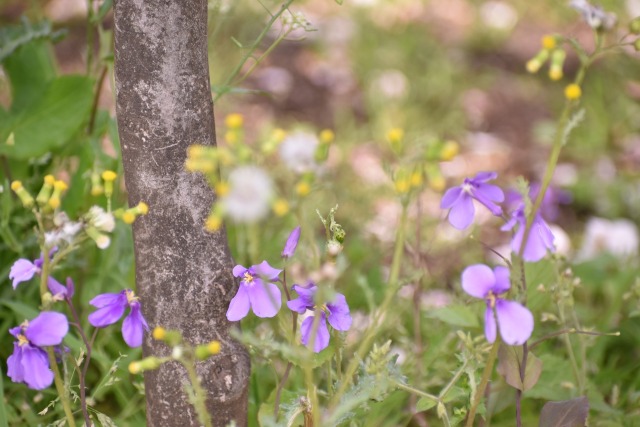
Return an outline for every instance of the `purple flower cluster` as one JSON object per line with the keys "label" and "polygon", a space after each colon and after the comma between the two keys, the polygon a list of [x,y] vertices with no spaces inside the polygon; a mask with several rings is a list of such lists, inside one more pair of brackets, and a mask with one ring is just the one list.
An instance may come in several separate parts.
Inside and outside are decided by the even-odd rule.
{"label": "purple flower cluster", "polygon": [[303,345],[307,346],[313,334],[313,326],[315,316],[320,316],[313,344],[313,350],[317,353],[326,348],[329,344],[330,335],[326,324],[327,320],[332,327],[339,331],[347,331],[351,328],[352,319],[350,315],[349,307],[343,294],[337,293],[332,302],[323,305],[319,307],[316,305],[315,298],[318,288],[314,283],[310,282],[305,286],[293,285],[292,289],[298,293],[298,298],[287,302],[287,306],[293,311],[302,314],[309,310],[320,313],[308,317],[301,323],[301,341]]}
{"label": "purple flower cluster", "polygon": [[[279,274],[284,270],[276,269],[269,265],[267,261],[247,268],[241,265],[234,266],[233,275],[241,279],[238,291],[231,301],[226,316],[229,321],[238,321],[247,316],[251,309],[257,317],[268,318],[275,316],[281,308],[282,298],[280,290],[274,282],[280,282]],[[302,314],[309,310],[319,310],[320,317],[313,345],[313,350],[318,353],[328,346],[330,338],[327,322],[336,330],[345,331],[349,329],[352,321],[344,295],[337,293],[332,302],[318,307],[315,301],[315,297],[318,287],[310,281],[307,286],[293,285],[292,289],[298,293],[298,298],[287,302],[288,308],[295,312]],[[296,227],[290,234],[281,255],[286,260],[294,255],[300,236],[300,227]],[[301,325],[301,342],[306,346],[313,334],[314,315],[305,319]]]}
{"label": "purple flower cluster", "polygon": [[35,318],[9,330],[12,335],[18,340],[14,342],[14,351],[7,361],[8,369],[7,374],[13,382],[22,382],[32,389],[40,390],[48,387],[53,383],[54,373],[50,370],[48,354],[43,347],[60,345],[69,328],[67,319],[63,314],[55,312],[42,312]]}
{"label": "purple flower cluster", "polygon": [[[14,351],[7,361],[9,377],[15,382],[23,382],[33,389],[42,389],[50,386],[53,380],[53,373],[50,369],[48,356],[44,347],[60,345],[69,328],[68,320],[63,313],[44,311],[31,321],[26,321],[20,326],[10,329],[10,333],[18,339],[14,344]],[[117,322],[124,313],[125,309],[129,308],[130,312],[123,322],[122,331],[125,342],[131,347],[139,347],[142,343],[144,330],[150,330],[142,314],[139,300],[130,289],[115,294],[107,293],[96,296],[89,303],[99,309],[89,316],[89,322],[95,327],[104,327]],[[9,275],[14,289],[21,283],[30,280],[36,275],[42,274],[43,256],[35,260],[19,259],[12,265]],[[67,278],[65,287],[51,276],[47,276],[47,285],[53,301],[65,301],[71,306],[75,290],[75,286],[71,278]],[[50,259],[55,252],[55,248],[49,252]]]}

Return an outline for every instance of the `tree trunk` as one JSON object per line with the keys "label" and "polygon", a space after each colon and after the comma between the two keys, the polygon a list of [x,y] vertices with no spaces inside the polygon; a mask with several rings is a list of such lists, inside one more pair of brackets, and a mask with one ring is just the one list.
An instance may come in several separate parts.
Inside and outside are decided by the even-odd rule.
{"label": "tree trunk", "polygon": [[[207,0],[116,0],[114,5],[115,25],[115,51],[116,111],[130,206],[144,200],[149,206],[149,214],[137,219],[133,227],[136,264],[136,280],[143,313],[151,327],[160,326],[181,331],[186,342],[197,344],[217,340],[222,342],[222,353],[199,364],[197,369],[208,395],[207,403],[215,425],[224,426],[233,419],[239,427],[247,424],[247,397],[250,362],[245,349],[227,336],[231,325],[226,319],[226,309],[238,287],[231,273],[233,265],[224,230],[212,234],[205,231],[203,226],[215,196],[203,177],[183,170],[187,147],[193,143],[215,145],[214,118],[209,79],[207,47]],[[177,363],[167,363],[158,370],[145,373],[148,426],[198,426],[197,417],[184,392],[185,372]],[[168,356],[170,348],[147,335],[143,348],[144,355]]]}

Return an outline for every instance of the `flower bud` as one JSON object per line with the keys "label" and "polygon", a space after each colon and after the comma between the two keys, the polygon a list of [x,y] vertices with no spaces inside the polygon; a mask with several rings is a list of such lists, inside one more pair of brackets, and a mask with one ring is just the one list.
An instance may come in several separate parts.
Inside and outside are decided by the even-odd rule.
{"label": "flower bud", "polygon": [[297,183],[295,189],[297,195],[301,197],[305,197],[306,196],[310,193],[311,189],[310,185],[309,183],[305,181],[300,181],[302,182]]}
{"label": "flower bud", "polygon": [[110,238],[106,235],[99,232],[96,228],[92,226],[88,226],[85,230],[86,234],[95,242],[98,248],[102,249],[106,249],[110,244]]}
{"label": "flower bud", "polygon": [[92,196],[98,196],[104,193],[104,187],[103,187],[100,175],[96,172],[94,171],[91,175],[91,188],[90,192]]}
{"label": "flower bud", "polygon": [[441,149],[439,155],[441,161],[449,161],[456,157],[460,150],[459,144],[455,141],[451,140],[447,140],[444,144]]}
{"label": "flower bud", "polygon": [[196,358],[199,360],[204,360],[211,356],[220,353],[220,342],[216,341],[213,341],[204,345],[200,345],[196,347],[195,352]]}
{"label": "flower bud", "polygon": [[563,66],[566,56],[565,50],[557,49],[552,53],[549,71],[549,78],[554,81],[562,79],[563,74]]}
{"label": "flower bud", "polygon": [[101,174],[102,178],[103,179],[105,184],[104,187],[104,193],[107,198],[109,198],[112,196],[114,187],[113,183],[117,177],[116,173],[110,170],[106,170]]}
{"label": "flower bud", "polygon": [[331,144],[335,139],[335,135],[333,131],[329,129],[325,129],[321,131],[319,135],[319,139],[321,144]]}
{"label": "flower bud", "polygon": [[529,60],[526,65],[526,68],[529,73],[534,74],[542,67],[549,57],[549,51],[546,49],[542,49],[537,53],[535,57]]}
{"label": "flower bud", "polygon": [[274,212],[278,217],[282,217],[288,213],[290,209],[289,204],[285,199],[281,198],[279,198],[273,203],[272,208]]}
{"label": "flower bud", "polygon": [[51,196],[53,188],[55,181],[54,175],[46,175],[44,178],[44,182],[42,187],[36,198],[36,201],[40,207],[45,206],[49,200]]}
{"label": "flower bud", "polygon": [[338,241],[334,240],[331,240],[327,242],[327,252],[330,256],[335,257],[341,253],[343,249],[343,246]]}
{"label": "flower bud", "polygon": [[581,97],[582,93],[580,86],[576,84],[569,84],[571,85],[566,86],[564,94],[565,94],[566,99],[570,101],[579,99]]}
{"label": "flower bud", "polygon": [[11,184],[11,188],[17,195],[20,199],[22,203],[25,208],[31,208],[34,204],[34,200],[30,193],[24,188],[21,181],[13,181]]}
{"label": "flower bud", "polygon": [[546,35],[542,37],[541,43],[543,48],[547,50],[552,50],[556,48],[557,44],[557,39],[555,36],[551,35]]}
{"label": "flower bud", "polygon": [[164,360],[154,356],[150,356],[138,361],[134,361],[129,364],[129,372],[132,374],[137,374],[145,371],[154,370],[160,367]]}
{"label": "flower bud", "polygon": [[214,232],[219,230],[222,226],[222,217],[216,212],[212,212],[207,219],[205,223],[205,229],[210,232]]}
{"label": "flower bud", "polygon": [[64,181],[58,180],[53,183],[53,192],[48,202],[48,204],[51,208],[56,209],[60,206],[61,200],[61,196],[62,192],[68,188],[67,184]]}
{"label": "flower bud", "polygon": [[229,128],[234,129],[238,129],[242,127],[244,122],[243,116],[241,114],[237,113],[234,113],[227,115],[225,119],[225,125]]}
{"label": "flower bud", "polygon": [[402,149],[402,145],[404,137],[404,133],[403,129],[399,128],[392,128],[387,132],[386,137],[390,144],[393,150],[399,153]]}
{"label": "flower bud", "polygon": [[128,209],[124,211],[121,215],[122,220],[127,224],[132,224],[138,216],[142,215],[146,215],[148,212],[148,205],[144,202],[139,202],[136,206]]}

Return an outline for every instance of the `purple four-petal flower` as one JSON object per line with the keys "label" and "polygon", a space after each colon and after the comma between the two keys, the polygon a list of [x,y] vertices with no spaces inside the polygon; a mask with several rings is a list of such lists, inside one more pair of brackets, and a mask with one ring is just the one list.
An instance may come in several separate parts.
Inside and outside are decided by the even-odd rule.
{"label": "purple four-petal flower", "polygon": [[271,267],[265,260],[260,264],[246,268],[241,265],[234,266],[233,273],[234,276],[242,279],[236,295],[231,300],[226,316],[229,321],[237,321],[245,317],[251,309],[257,317],[268,318],[275,316],[281,307],[282,302],[281,293],[277,285],[270,282],[277,281],[282,270]]}
{"label": "purple four-petal flower", "polygon": [[89,322],[95,327],[102,328],[117,322],[121,318],[124,313],[126,308],[130,307],[130,313],[125,318],[122,325],[122,332],[125,343],[133,348],[142,345],[144,330],[149,330],[149,327],[141,312],[141,306],[138,297],[136,297],[133,291],[128,288],[118,293],[107,293],[101,294],[93,298],[89,303],[99,309],[89,315]]}
{"label": "purple four-petal flower", "polygon": [[472,223],[475,213],[475,208],[473,204],[473,198],[488,208],[495,216],[502,216],[502,208],[496,204],[504,201],[504,193],[499,187],[491,184],[487,184],[487,182],[496,178],[498,173],[492,172],[481,172],[472,178],[466,178],[461,186],[453,187],[446,191],[441,201],[441,209],[450,209],[448,217],[450,224],[454,227],[461,230],[466,228]]}
{"label": "purple four-petal flower", "polygon": [[[313,350],[317,353],[323,350],[329,345],[330,335],[326,324],[327,320],[334,329],[341,331],[346,331],[351,327],[352,319],[350,315],[349,307],[343,294],[337,293],[332,302],[326,304],[320,309],[319,316],[320,316],[313,346]],[[287,306],[293,311],[302,314],[309,310],[316,310],[315,296],[317,292],[317,286],[310,281],[306,286],[293,285],[292,289],[298,293],[298,298],[287,302]],[[306,346],[311,338],[315,316],[309,316],[301,323],[301,343]]]}
{"label": "purple four-petal flower", "polygon": [[[532,313],[525,307],[518,302],[505,300],[498,296],[510,290],[509,270],[501,265],[493,269],[482,264],[468,266],[462,273],[462,286],[464,291],[471,296],[484,299],[487,305],[485,313],[485,335],[488,342],[493,343],[496,338],[496,320],[503,341],[509,345],[521,345],[528,340],[532,333],[534,325],[534,319]],[[496,316],[494,318],[494,308]]]}
{"label": "purple four-petal flower", "polygon": [[[542,259],[546,255],[548,251],[555,252],[554,237],[548,225],[539,213],[537,213],[532,223],[531,228],[522,256],[525,261],[530,262],[536,262]],[[511,244],[511,248],[515,253],[519,253],[521,248],[526,226],[526,216],[524,212],[524,205],[520,205],[512,214],[511,218],[506,224],[501,227],[502,232],[510,230],[518,224],[519,225],[513,237]]]}
{"label": "purple four-petal flower", "polygon": [[8,368],[7,375],[15,382],[25,382],[29,388],[40,390],[48,387],[53,383],[54,375],[50,368],[47,352],[41,347],[54,346],[61,344],[64,337],[67,333],[69,328],[67,318],[63,314],[55,312],[43,312],[31,321],[26,321],[20,326],[10,329],[10,333],[18,339],[14,344],[14,351],[7,361]]}

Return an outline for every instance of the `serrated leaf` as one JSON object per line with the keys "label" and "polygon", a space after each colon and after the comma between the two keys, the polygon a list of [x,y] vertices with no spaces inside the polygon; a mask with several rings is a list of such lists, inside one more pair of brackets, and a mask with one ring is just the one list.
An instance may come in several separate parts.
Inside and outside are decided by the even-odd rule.
{"label": "serrated leaf", "polygon": [[539,427],[583,427],[587,425],[586,423],[589,411],[589,401],[585,396],[565,401],[551,402],[547,402],[542,409],[539,422]]}
{"label": "serrated leaf", "polygon": [[104,427],[118,427],[115,423],[111,418],[104,414],[99,412],[95,412],[93,415],[94,420],[101,424]]}
{"label": "serrated leaf", "polygon": [[15,159],[27,159],[40,156],[63,145],[79,130],[89,114],[93,98],[93,84],[91,79],[81,76],[65,76],[54,79],[41,96],[17,116],[13,114],[13,120],[9,120],[9,124],[0,126],[0,140],[4,140],[12,131],[15,136],[15,145],[0,144],[0,153]]}
{"label": "serrated leaf", "polygon": [[523,382],[520,375],[520,368],[522,360],[522,346],[511,346],[501,343],[498,353],[498,361],[497,370],[503,377],[508,384],[517,389],[524,391],[531,389],[537,382],[542,372],[542,361],[530,352],[528,352],[527,361]]}
{"label": "serrated leaf", "polygon": [[463,305],[452,305],[436,309],[428,313],[429,317],[438,319],[450,325],[461,327],[466,327],[470,328],[479,326],[477,315],[468,307]]}

